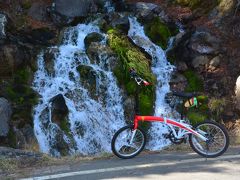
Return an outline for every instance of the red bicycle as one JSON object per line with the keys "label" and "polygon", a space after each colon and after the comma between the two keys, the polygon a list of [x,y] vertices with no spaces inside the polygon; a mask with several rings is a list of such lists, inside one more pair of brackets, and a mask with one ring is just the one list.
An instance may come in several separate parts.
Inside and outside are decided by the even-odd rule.
{"label": "red bicycle", "polygon": [[[139,126],[139,121],[148,121],[152,122],[155,121],[163,123],[169,128],[169,134],[165,134],[164,137],[169,139],[176,144],[180,144],[189,140],[190,145],[193,150],[201,156],[209,158],[213,158],[222,155],[227,149],[229,145],[229,137],[227,132],[224,126],[213,121],[209,121],[207,120],[196,125],[194,127],[190,124],[183,120],[178,121],[163,117],[149,116],[143,116],[139,115],[138,104],[138,95],[139,91],[137,87],[136,98],[136,114],[134,120],[133,125],[128,125],[118,130],[114,135],[112,139],[111,146],[113,152],[116,156],[120,158],[127,159],[132,158],[139,154],[144,148],[146,144],[146,133]],[[197,106],[198,102],[196,96],[199,94],[193,93],[173,92],[173,95],[189,99],[187,102],[193,106]],[[148,87],[149,83],[137,75],[137,74],[133,68],[130,72],[130,76],[135,79],[136,83],[140,86],[143,85]]]}

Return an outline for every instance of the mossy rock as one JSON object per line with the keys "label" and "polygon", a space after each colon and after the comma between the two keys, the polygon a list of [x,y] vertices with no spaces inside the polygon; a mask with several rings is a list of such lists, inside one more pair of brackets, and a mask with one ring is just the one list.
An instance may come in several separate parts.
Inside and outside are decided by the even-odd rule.
{"label": "mossy rock", "polygon": [[151,70],[151,65],[150,61],[143,52],[129,41],[128,37],[122,34],[116,30],[112,29],[108,31],[108,43],[111,48],[118,56],[121,61],[118,64],[114,70],[114,73],[116,76],[120,85],[124,87],[129,95],[134,95],[136,88],[141,88],[136,86],[136,84],[130,77],[129,71],[131,68],[135,69],[138,74],[143,78],[152,84],[151,86],[142,88],[140,91],[140,103],[139,101],[141,114],[148,115],[152,113],[155,99],[155,89],[156,79]]}
{"label": "mossy rock", "polygon": [[193,71],[192,70],[188,70],[186,71],[182,74],[186,77],[188,84],[185,90],[185,91],[190,92],[199,92],[203,91],[204,87],[203,86],[203,80],[201,80],[199,76]]}
{"label": "mossy rock", "polygon": [[99,42],[103,40],[104,38],[105,37],[100,34],[95,32],[94,32],[92,33],[91,33],[85,37],[84,41],[86,48],[88,48],[92,42]]}
{"label": "mossy rock", "polygon": [[154,43],[158,45],[164,49],[166,49],[168,45],[169,38],[174,35],[177,34],[178,30],[176,29],[170,30],[167,25],[162,22],[159,17],[155,17],[152,21],[149,22],[144,25],[144,29],[146,34]]}

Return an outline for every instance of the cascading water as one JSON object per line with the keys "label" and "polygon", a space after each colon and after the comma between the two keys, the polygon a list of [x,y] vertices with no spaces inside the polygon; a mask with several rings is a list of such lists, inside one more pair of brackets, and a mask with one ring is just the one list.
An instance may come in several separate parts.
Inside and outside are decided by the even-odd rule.
{"label": "cascading water", "polygon": [[[152,70],[155,75],[157,79],[156,93],[155,112],[155,116],[171,117],[172,110],[169,106],[165,101],[165,96],[170,90],[169,82],[171,77],[171,74],[175,68],[167,61],[165,52],[158,46],[156,45],[145,35],[143,26],[138,23],[136,18],[129,18],[130,24],[130,29],[127,35],[133,40],[135,44],[143,48],[147,53],[151,55],[152,59]],[[163,138],[162,134],[167,133],[168,129],[161,123],[153,123],[149,131],[151,137],[148,143],[148,148],[152,150],[158,150],[169,144],[170,142],[164,138]],[[171,45],[171,40],[169,44]]]}
{"label": "cascading water", "polygon": [[[109,152],[111,139],[115,131],[124,125],[124,114],[122,104],[122,98],[114,76],[110,69],[110,66],[107,58],[100,59],[100,62],[91,62],[85,52],[84,38],[90,33],[95,32],[100,33],[99,28],[93,23],[88,25],[82,24],[68,29],[65,33],[63,45],[59,47],[52,47],[49,49],[58,49],[55,54],[54,63],[54,72],[49,73],[46,69],[46,65],[44,57],[44,52],[39,55],[38,60],[38,69],[35,75],[33,87],[41,96],[39,104],[35,107],[34,116],[34,125],[35,133],[39,143],[41,151],[56,156],[61,156],[57,144],[60,140],[64,142],[65,146],[68,146],[68,153],[75,152],[83,154],[96,154],[102,152]],[[70,136],[61,130],[59,126],[52,122],[49,104],[50,99],[59,94],[62,94],[66,102],[69,112],[68,117],[70,125]],[[78,66],[82,66],[90,68],[96,78],[96,98],[92,98],[89,92],[80,81],[81,77],[77,70]],[[106,40],[101,43],[104,45]],[[60,135],[63,137],[59,140]]]}

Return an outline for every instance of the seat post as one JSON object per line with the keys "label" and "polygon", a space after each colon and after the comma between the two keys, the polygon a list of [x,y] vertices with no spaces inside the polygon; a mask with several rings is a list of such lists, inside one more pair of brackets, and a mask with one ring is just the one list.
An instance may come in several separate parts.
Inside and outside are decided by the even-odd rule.
{"label": "seat post", "polygon": [[137,86],[135,94],[135,113],[136,115],[140,115],[139,101],[139,89]]}

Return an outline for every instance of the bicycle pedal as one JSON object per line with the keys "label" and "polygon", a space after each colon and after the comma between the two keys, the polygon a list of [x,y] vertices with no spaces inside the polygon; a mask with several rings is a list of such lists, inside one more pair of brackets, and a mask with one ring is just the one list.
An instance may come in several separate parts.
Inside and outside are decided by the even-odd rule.
{"label": "bicycle pedal", "polygon": [[169,139],[170,138],[170,134],[168,132],[167,134],[163,134],[163,136],[164,138]]}

